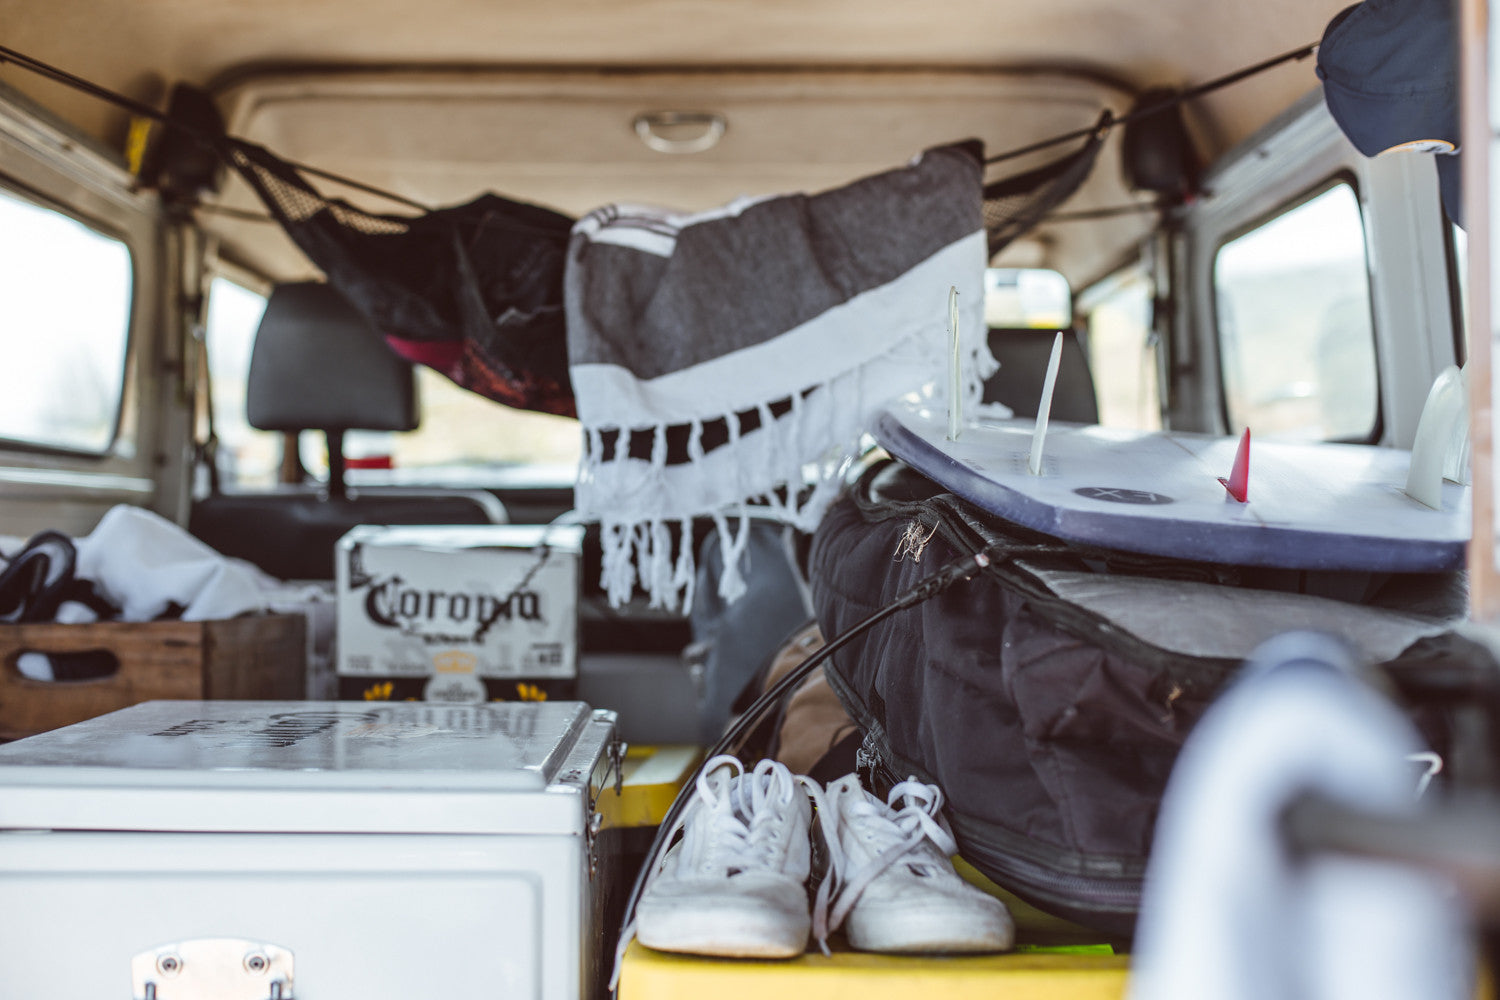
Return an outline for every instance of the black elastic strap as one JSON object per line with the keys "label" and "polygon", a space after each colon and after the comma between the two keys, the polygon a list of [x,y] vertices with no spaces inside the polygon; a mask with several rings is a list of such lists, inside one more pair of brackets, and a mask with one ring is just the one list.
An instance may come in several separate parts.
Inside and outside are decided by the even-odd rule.
{"label": "black elastic strap", "polygon": [[[0,63],[10,62],[22,68],[104,101],[117,105],[135,115],[155,121],[167,127],[177,129],[204,141],[213,143],[226,141],[232,145],[242,144],[244,140],[209,133],[187,125],[150,106],[0,44]],[[337,174],[294,161],[286,161],[302,172],[423,211],[430,211],[430,207],[404,196]]]}
{"label": "black elastic strap", "polygon": [[[0,44],[0,62],[11,62],[18,66],[167,126],[186,130],[201,139],[214,140],[222,137],[206,135],[174,121],[159,110]],[[1150,115],[1224,87],[1288,62],[1307,58],[1319,47],[1313,43],[1215,79],[1134,111],[1106,126],[1106,130]],[[303,172],[415,208],[426,211],[429,207],[404,196],[304,164],[287,161]],[[987,166],[1094,135],[1100,126],[1089,126],[992,156],[984,161]],[[227,141],[237,144],[243,141],[230,136]]]}
{"label": "black elastic strap", "polygon": [[[1112,122],[1107,128],[1122,126],[1253,76],[1287,62],[1304,59],[1316,52],[1318,45],[1313,43],[1188,89],[1136,110]],[[1058,145],[1092,136],[1100,129],[1097,124],[989,157],[984,162],[988,165],[1019,157]]]}

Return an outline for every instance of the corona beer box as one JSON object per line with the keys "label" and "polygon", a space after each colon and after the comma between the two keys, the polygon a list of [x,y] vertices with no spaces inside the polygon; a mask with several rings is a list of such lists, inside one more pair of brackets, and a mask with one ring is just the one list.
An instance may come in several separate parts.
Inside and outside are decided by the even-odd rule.
{"label": "corona beer box", "polygon": [[391,526],[362,525],[353,529],[338,543],[336,565],[338,604],[336,646],[340,698],[364,700],[419,700],[449,702],[537,700],[573,697],[578,669],[578,599],[583,526],[574,525]]}
{"label": "corona beer box", "polygon": [[596,996],[611,957],[603,936],[603,901],[617,893],[618,858],[599,834],[622,759],[613,713],[570,702],[459,705],[347,702],[153,701],[0,746],[0,991],[5,998],[308,998],[314,1000],[497,998],[568,1000]]}

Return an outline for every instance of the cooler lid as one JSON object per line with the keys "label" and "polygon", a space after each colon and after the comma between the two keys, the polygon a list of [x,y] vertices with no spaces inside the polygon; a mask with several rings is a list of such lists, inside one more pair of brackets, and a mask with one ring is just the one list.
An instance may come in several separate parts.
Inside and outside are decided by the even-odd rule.
{"label": "cooler lid", "polygon": [[153,701],[0,747],[0,828],[288,832],[577,833],[582,824],[590,777],[614,727],[613,713],[595,712],[582,702],[458,704],[339,702]]}

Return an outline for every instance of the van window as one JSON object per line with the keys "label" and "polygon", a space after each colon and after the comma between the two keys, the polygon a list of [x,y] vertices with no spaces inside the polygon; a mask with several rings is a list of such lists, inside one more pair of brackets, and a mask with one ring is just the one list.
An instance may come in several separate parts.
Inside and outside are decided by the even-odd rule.
{"label": "van window", "polygon": [[1379,414],[1377,367],[1363,223],[1355,192],[1347,183],[1338,184],[1219,247],[1214,263],[1215,304],[1225,402],[1230,433],[1249,426],[1258,436],[1296,440],[1373,440],[1378,432]]}
{"label": "van window", "polygon": [[1143,270],[1132,268],[1096,284],[1079,298],[1087,305],[1086,319],[1089,362],[1098,401],[1100,423],[1105,426],[1144,430],[1161,429],[1161,403],[1155,342],[1152,326],[1154,287]]}
{"label": "van window", "polygon": [[485,469],[491,472],[513,466],[546,466],[556,468],[570,482],[582,452],[582,436],[577,419],[509,408],[458,386],[431,369],[420,367],[416,370],[422,423],[417,431],[393,436],[393,464],[396,469],[443,469],[444,481],[458,484],[458,470],[469,469],[477,474],[473,484],[482,485]]}
{"label": "van window", "polygon": [[133,286],[133,261],[126,244],[55,211],[0,190],[0,353],[7,361],[0,369],[0,437],[19,443],[103,455],[115,440],[124,388]]}
{"label": "van window", "polygon": [[[498,470],[517,466],[546,467],[560,481],[571,482],[581,451],[581,437],[576,419],[510,409],[459,387],[431,369],[416,367],[419,428],[408,433],[350,431],[344,443],[351,483],[441,483],[445,485],[486,485]],[[275,484],[281,461],[282,434],[253,430],[246,421],[245,397],[251,352],[266,298],[224,277],[215,277],[210,288],[206,338],[212,375],[215,432],[219,438],[220,474],[225,485],[265,488]],[[300,434],[298,451],[304,467],[316,476],[327,476],[326,444],[319,433]]]}
{"label": "van window", "polygon": [[[528,481],[538,478],[550,484],[572,484],[582,451],[582,437],[577,419],[510,408],[458,386],[434,370],[418,365],[415,369],[419,415],[419,428],[410,432],[350,431],[344,440],[349,482],[356,485],[408,484],[482,488],[512,482],[507,470],[525,468]],[[320,434],[304,434],[299,447],[303,466],[322,478],[328,473],[325,443]]]}
{"label": "van window", "polygon": [[988,268],[985,277],[985,315],[987,327],[998,329],[1064,329],[1069,325],[1071,314],[1071,292],[1066,278],[1057,271],[1043,268]]}

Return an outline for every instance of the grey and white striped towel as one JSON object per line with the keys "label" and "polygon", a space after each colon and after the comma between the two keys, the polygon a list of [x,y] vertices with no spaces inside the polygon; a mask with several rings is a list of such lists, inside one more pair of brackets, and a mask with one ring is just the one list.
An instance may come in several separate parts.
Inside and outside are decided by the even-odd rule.
{"label": "grey and white striped towel", "polygon": [[908,165],[817,194],[742,200],[693,216],[612,204],[584,216],[573,228],[564,280],[570,372],[586,439],[575,499],[581,518],[601,521],[604,544],[603,585],[613,604],[625,602],[638,581],[656,607],[691,603],[694,571],[691,544],[674,544],[669,524],[680,521],[686,539],[692,517],[713,517],[726,548],[720,594],[732,600],[743,584],[737,568],[751,516],[770,516],[810,531],[837,491],[837,472],[876,413],[892,400],[934,382],[947,369],[949,289],[959,289],[967,403],[978,403],[981,381],[994,371],[981,314],[986,247],[982,218],[982,146],[969,142],[929,149]]}

